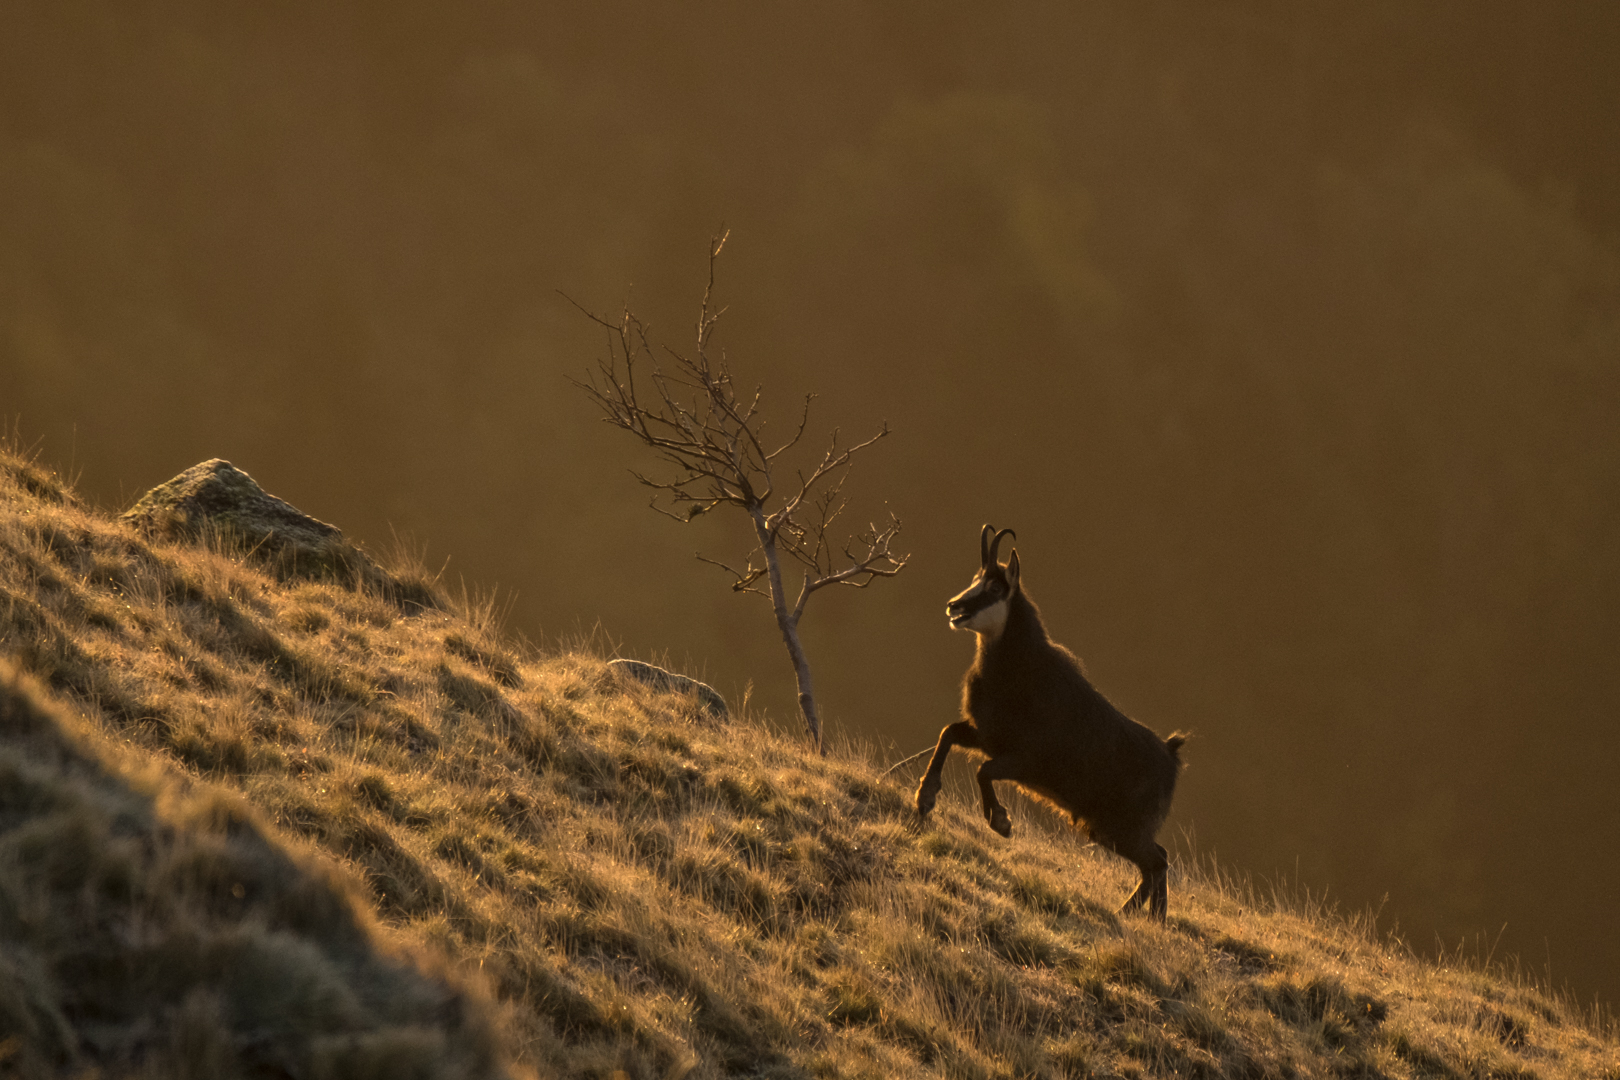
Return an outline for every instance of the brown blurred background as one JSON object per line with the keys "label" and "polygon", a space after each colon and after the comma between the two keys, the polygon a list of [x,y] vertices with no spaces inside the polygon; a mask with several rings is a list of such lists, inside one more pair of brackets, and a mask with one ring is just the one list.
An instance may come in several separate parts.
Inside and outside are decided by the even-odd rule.
{"label": "brown blurred background", "polygon": [[794,724],[790,672],[762,600],[736,596],[690,553],[735,556],[748,546],[744,522],[717,513],[685,528],[651,514],[625,469],[651,464],[564,381],[603,353],[603,339],[555,290],[605,312],[628,300],[675,345],[689,339],[711,232],[734,230],[721,270],[722,340],[742,380],[762,382],[784,426],[804,391],[819,392],[811,431],[895,429],[854,474],[859,516],[898,512],[914,562],[899,580],[812,601],[806,641],[833,726],[910,754],[952,719],[971,640],[947,631],[941,605],[974,571],[979,524],[1016,527],[1029,589],[1108,695],[1152,727],[1196,731],[1174,821],[1230,866],[1328,888],[1349,908],[1375,904],[1420,947],[1491,944],[1587,994],[1620,994],[1620,812],[1617,808],[1620,604],[1620,6],[1613,3],[969,3],[675,4],[39,2],[0,0],[0,412],[110,509],[207,456],[226,456],[279,495],[375,547],[408,532],[466,581],[515,593],[510,625],[536,639],[601,626],[627,655],[667,657]]}

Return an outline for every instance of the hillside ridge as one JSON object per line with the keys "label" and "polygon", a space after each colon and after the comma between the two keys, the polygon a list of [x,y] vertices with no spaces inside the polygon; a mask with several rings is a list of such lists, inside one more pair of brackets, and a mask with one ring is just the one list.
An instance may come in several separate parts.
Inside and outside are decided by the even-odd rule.
{"label": "hillside ridge", "polygon": [[[1511,971],[1429,963],[1330,910],[1256,892],[1187,859],[1176,866],[1166,924],[1112,913],[1129,874],[1030,803],[1016,803],[1013,841],[986,832],[957,772],[927,828],[918,826],[903,780],[885,779],[866,750],[845,744],[822,759],[746,712],[721,721],[696,695],[660,691],[620,676],[586,646],[541,650],[503,634],[491,599],[451,595],[406,554],[381,559],[388,579],[269,563],[230,536],[152,537],[82,502],[60,478],[12,449],[0,452],[0,763],[44,795],[0,800],[0,1073],[42,1077],[89,1067],[101,1075],[695,1077],[1620,1077],[1613,1027]],[[246,941],[256,934],[301,963],[265,961],[249,995],[215,947],[194,947],[195,963],[163,966],[131,941]],[[86,979],[74,927],[92,927],[116,961]],[[313,970],[343,1010],[297,1011]]]}

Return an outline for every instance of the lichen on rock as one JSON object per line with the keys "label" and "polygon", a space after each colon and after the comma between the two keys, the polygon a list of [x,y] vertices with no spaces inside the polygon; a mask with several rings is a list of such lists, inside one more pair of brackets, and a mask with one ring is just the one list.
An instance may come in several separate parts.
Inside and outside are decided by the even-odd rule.
{"label": "lichen on rock", "polygon": [[301,577],[326,578],[390,588],[398,584],[337,527],[317,519],[267,492],[247,473],[221,458],[201,462],[144,494],[121,518],[150,534],[195,541],[213,537],[242,547],[244,553],[282,578]]}
{"label": "lichen on rock", "polygon": [[610,669],[656,690],[695,694],[706,711],[715,719],[726,719],[730,712],[723,697],[709,685],[697,680],[645,662],[628,659],[616,659],[608,662]]}

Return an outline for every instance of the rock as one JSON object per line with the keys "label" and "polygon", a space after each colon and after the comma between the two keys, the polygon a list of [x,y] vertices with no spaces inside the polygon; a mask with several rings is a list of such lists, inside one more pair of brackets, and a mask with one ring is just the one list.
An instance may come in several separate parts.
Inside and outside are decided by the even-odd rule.
{"label": "rock", "polygon": [[326,577],[387,587],[398,584],[358,547],[344,538],[340,529],[301,512],[296,507],[265,492],[250,475],[218,457],[198,464],[147,492],[122,518],[145,531],[173,539],[199,540],[211,534],[242,544],[249,555],[281,577]]}
{"label": "rock", "polygon": [[725,720],[729,714],[729,709],[722,695],[705,683],[644,662],[628,659],[616,659],[608,662],[610,669],[658,690],[682,693],[695,693],[707,711],[716,719]]}

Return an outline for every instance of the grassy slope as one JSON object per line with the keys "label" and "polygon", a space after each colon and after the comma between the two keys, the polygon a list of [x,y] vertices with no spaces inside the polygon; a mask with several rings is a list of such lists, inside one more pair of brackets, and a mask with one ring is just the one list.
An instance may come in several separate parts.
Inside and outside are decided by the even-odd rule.
{"label": "grassy slope", "polygon": [[[73,1059],[119,1074],[410,1076],[489,1075],[501,1070],[610,1078],[768,1076],[1620,1076],[1617,1042],[1568,1003],[1504,974],[1424,963],[1329,914],[1263,900],[1196,868],[1176,871],[1168,925],[1110,913],[1130,887],[1125,871],[1025,805],[1011,842],[989,834],[960,786],[919,831],[905,789],[851,749],[818,760],[746,717],[715,725],[693,700],[620,684],[600,659],[582,651],[539,654],[501,639],[486,604],[419,606],[332,581],[278,580],[221,547],[154,543],[78,503],[54,476],[0,452],[0,655],[34,678],[4,674],[3,762],[98,806],[59,844],[39,844],[56,802],[0,801],[0,1068],[45,1075]],[[141,935],[157,940],[237,941],[257,936],[303,960],[261,964],[252,995],[209,947],[197,946],[153,977]],[[55,871],[69,849],[111,866],[116,845],[139,871]],[[119,961],[87,969],[77,918]],[[300,1009],[315,970],[343,1009]]]}

